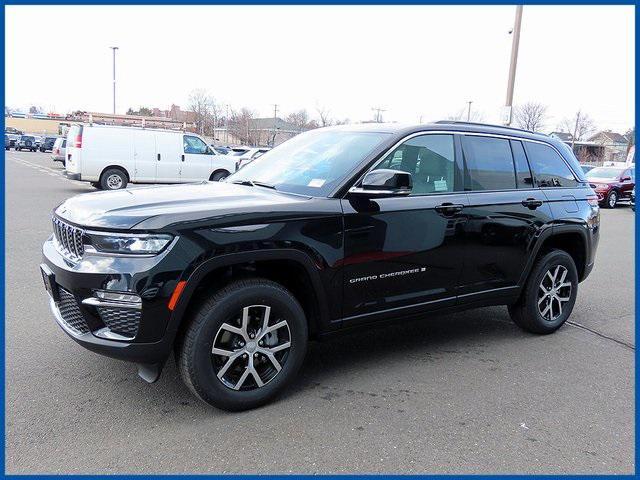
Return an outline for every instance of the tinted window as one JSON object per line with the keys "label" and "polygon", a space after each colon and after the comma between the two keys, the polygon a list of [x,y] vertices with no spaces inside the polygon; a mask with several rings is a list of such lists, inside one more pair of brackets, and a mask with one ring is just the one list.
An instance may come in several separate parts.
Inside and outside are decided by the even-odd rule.
{"label": "tinted window", "polygon": [[505,139],[486,137],[463,136],[463,148],[469,176],[467,189],[474,190],[489,190],[516,189],[516,180],[513,160],[509,141]]}
{"label": "tinted window", "polygon": [[415,137],[405,142],[389,153],[381,163],[377,165],[375,169],[394,169],[412,173],[413,186],[411,195],[418,195],[456,191],[455,181],[456,177],[456,167],[454,159],[454,144],[452,135],[446,135],[435,134]]}
{"label": "tinted window", "polygon": [[531,188],[533,185],[533,180],[522,143],[519,141],[511,141],[511,145],[516,171],[517,188]]}
{"label": "tinted window", "polygon": [[554,149],[549,146],[539,143],[527,142],[527,150],[529,161],[537,183],[539,187],[569,187],[576,186],[578,182],[569,168],[564,161]]}
{"label": "tinted window", "polygon": [[208,150],[207,145],[200,139],[196,137],[190,136],[184,136],[184,153],[191,154],[207,154]]}

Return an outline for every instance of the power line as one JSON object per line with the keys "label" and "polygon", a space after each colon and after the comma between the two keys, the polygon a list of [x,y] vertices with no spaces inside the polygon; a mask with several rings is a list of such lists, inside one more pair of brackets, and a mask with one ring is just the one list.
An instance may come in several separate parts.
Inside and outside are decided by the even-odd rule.
{"label": "power line", "polygon": [[375,112],[374,119],[375,123],[382,123],[382,113],[387,111],[387,110],[380,107],[372,107],[372,109],[371,110]]}

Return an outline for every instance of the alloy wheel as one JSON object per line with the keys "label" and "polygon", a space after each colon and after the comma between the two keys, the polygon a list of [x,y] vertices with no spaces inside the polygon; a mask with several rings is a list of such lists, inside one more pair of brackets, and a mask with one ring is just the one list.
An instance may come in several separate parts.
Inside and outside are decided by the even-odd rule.
{"label": "alloy wheel", "polygon": [[554,321],[562,315],[564,305],[571,299],[572,285],[570,281],[566,281],[568,273],[568,269],[562,265],[554,265],[545,273],[539,286],[538,301],[538,310],[543,319],[550,321]]}
{"label": "alloy wheel", "polygon": [[614,208],[616,206],[617,200],[617,194],[614,192],[609,195],[609,206],[610,208]]}
{"label": "alloy wheel", "polygon": [[221,325],[216,334],[211,350],[212,362],[217,377],[227,388],[244,391],[257,389],[262,387],[271,381],[279,374],[287,360],[291,344],[291,334],[287,320],[280,318],[276,315],[272,315],[271,307],[264,305],[253,305],[244,307],[240,313]]}

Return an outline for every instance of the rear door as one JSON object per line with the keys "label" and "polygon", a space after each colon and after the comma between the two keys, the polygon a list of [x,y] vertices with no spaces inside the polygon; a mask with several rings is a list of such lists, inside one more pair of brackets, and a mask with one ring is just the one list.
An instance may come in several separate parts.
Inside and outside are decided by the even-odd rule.
{"label": "rear door", "polygon": [[463,303],[477,300],[479,294],[510,295],[518,283],[526,265],[535,240],[543,228],[551,228],[551,210],[544,195],[535,185],[521,141],[505,138],[465,134],[460,136],[465,160],[465,189],[468,194],[469,206],[464,209],[467,219],[465,226],[465,264],[460,282],[459,301]]}
{"label": "rear door", "polygon": [[193,135],[183,135],[183,146],[181,172],[181,181],[188,181],[209,180],[212,170],[211,164],[213,156],[213,152],[202,139]]}
{"label": "rear door", "polygon": [[165,132],[155,131],[156,155],[156,181],[159,183],[177,183],[181,182],[180,173],[182,161],[182,135],[175,132]]}
{"label": "rear door", "polygon": [[156,138],[153,131],[139,130],[134,130],[133,138],[134,146],[134,177],[133,181],[140,182],[146,182],[151,183],[156,181],[157,158],[156,145]]}

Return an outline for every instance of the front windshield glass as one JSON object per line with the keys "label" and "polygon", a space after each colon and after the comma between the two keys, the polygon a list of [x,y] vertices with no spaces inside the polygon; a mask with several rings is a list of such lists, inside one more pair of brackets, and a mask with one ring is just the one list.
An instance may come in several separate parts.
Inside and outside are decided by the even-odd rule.
{"label": "front windshield glass", "polygon": [[313,196],[326,196],[378,146],[391,134],[376,132],[355,132],[319,129],[300,134],[271,150],[226,179],[227,182],[251,181],[270,185],[281,191]]}
{"label": "front windshield glass", "polygon": [[594,178],[615,180],[621,175],[624,170],[623,168],[598,167],[592,169],[585,174],[587,179]]}

